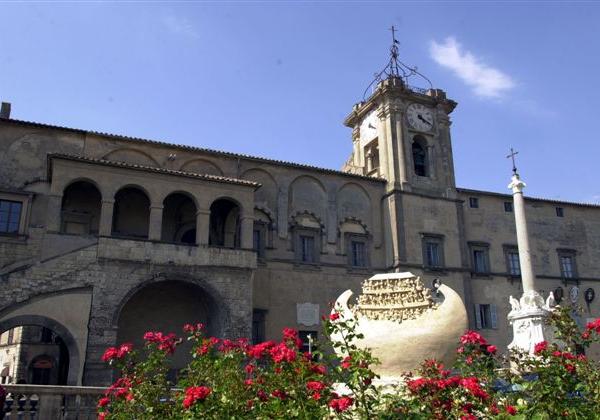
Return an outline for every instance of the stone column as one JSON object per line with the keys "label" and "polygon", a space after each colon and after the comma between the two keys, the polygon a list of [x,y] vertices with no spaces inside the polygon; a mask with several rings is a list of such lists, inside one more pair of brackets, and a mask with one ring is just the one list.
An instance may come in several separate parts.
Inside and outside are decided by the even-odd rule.
{"label": "stone column", "polygon": [[549,340],[552,336],[551,330],[547,329],[544,322],[552,309],[554,299],[551,291],[546,304],[535,288],[535,278],[532,261],[526,219],[523,190],[526,185],[515,171],[512,180],[508,187],[513,191],[514,208],[521,274],[523,289],[523,294],[519,301],[510,296],[510,301],[512,309],[508,316],[509,323],[513,326],[513,341],[508,345],[509,349],[516,349],[533,355],[535,345],[540,342]]}
{"label": "stone column", "polygon": [[207,246],[209,242],[210,215],[210,209],[199,209],[196,214],[196,244],[202,246]]}
{"label": "stone column", "polygon": [[150,209],[149,224],[148,239],[156,241],[161,241],[162,231],[163,205],[151,204]]}
{"label": "stone column", "polygon": [[508,188],[512,189],[513,194],[514,210],[520,265],[523,288],[524,294],[535,290],[534,283],[535,282],[529,242],[528,230],[527,226],[523,193],[523,189],[527,185],[520,179],[518,174],[514,174]]}
{"label": "stone column", "polygon": [[61,226],[61,217],[62,199],[62,195],[58,194],[52,194],[48,196],[47,217],[46,231],[50,232],[60,232]]}
{"label": "stone column", "polygon": [[110,236],[112,232],[113,211],[114,207],[114,200],[105,200],[103,199],[101,203],[101,211],[99,229],[99,236]]}
{"label": "stone column", "polygon": [[241,242],[240,244],[242,249],[253,249],[253,236],[254,218],[253,214],[245,214],[240,217],[241,227]]}

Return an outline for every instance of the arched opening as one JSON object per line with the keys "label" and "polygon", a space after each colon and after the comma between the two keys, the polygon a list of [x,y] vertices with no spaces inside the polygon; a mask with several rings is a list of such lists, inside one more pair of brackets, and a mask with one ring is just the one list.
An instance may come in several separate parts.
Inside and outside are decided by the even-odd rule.
{"label": "arched opening", "polygon": [[78,181],[71,184],[64,190],[63,194],[61,210],[61,232],[71,234],[85,235],[98,234],[101,209],[101,204],[102,196],[96,186],[89,182],[85,181]]}
{"label": "arched opening", "polygon": [[196,244],[196,206],[191,198],[184,194],[180,193],[172,193],[163,202],[162,236],[161,237],[163,241],[177,243],[183,243],[191,245]]}
{"label": "arched opening", "polygon": [[219,199],[212,203],[210,210],[209,245],[212,246],[218,246],[232,248],[240,248],[240,207],[233,201],[226,199]]}
{"label": "arched opening", "polygon": [[[118,317],[118,332],[117,339],[118,343],[131,342],[137,349],[144,345],[143,336],[146,331],[160,331],[164,333],[175,333],[179,338],[182,334],[183,324],[203,322],[209,335],[221,336],[221,325],[220,308],[211,296],[200,287],[186,282],[178,281],[162,281],[149,285],[134,293],[122,307]],[[172,365],[173,370],[178,370],[184,367],[190,360],[191,343],[184,340],[175,353]]]}
{"label": "arched opening", "polygon": [[140,189],[133,187],[127,187],[118,191],[115,197],[115,201],[113,213],[112,235],[117,236],[136,238],[148,238],[149,221],[150,211],[150,201],[146,194]]}
{"label": "arched opening", "polygon": [[413,139],[412,148],[413,164],[414,168],[414,172],[417,176],[421,176],[425,177],[428,176],[427,163],[427,155],[426,142],[421,136],[417,136]]}
{"label": "arched opening", "polygon": [[47,327],[38,325],[19,325],[10,328],[0,334],[0,383],[9,384],[63,385],[67,385],[69,381],[70,354],[64,338],[57,332]]}

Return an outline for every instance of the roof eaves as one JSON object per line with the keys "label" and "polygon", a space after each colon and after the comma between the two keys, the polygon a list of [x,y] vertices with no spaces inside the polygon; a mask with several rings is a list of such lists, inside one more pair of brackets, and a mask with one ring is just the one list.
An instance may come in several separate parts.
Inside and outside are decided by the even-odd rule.
{"label": "roof eaves", "polygon": [[[525,199],[531,201],[536,201],[557,204],[569,205],[585,207],[596,208],[600,208],[600,204],[575,202],[544,198],[525,196]],[[500,193],[496,192],[479,190],[464,188],[458,188],[458,186],[456,191],[464,193],[481,194],[486,195],[512,199],[512,195],[507,193]]]}
{"label": "roof eaves", "polygon": [[318,167],[306,164],[303,164],[280,160],[261,157],[217,150],[186,145],[177,144],[161,141],[108,133],[90,130],[86,130],[22,120],[0,118],[0,121],[45,128],[65,130],[85,134],[92,134],[127,141],[152,144],[170,147],[182,150],[194,151],[237,159],[239,158],[256,162],[265,163],[302,169],[314,170],[318,172],[377,182],[387,182],[384,178],[367,176],[345,172],[338,170]]}
{"label": "roof eaves", "polygon": [[[215,182],[220,182],[247,186],[251,186],[257,189],[261,186],[261,184],[253,181],[238,179],[206,174],[200,174],[189,172],[166,169],[147,166],[123,162],[92,158],[75,155],[63,154],[48,154],[48,161],[55,159],[59,159],[83,162],[94,164],[132,169],[165,174],[169,175],[189,177],[189,178],[200,179]],[[48,179],[51,179],[52,164],[48,164]]]}

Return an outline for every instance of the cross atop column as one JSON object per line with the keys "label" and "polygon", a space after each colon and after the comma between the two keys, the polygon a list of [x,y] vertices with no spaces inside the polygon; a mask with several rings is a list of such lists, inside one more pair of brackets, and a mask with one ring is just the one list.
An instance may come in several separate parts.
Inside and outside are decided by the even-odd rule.
{"label": "cross atop column", "polygon": [[510,154],[506,156],[506,158],[510,158],[512,159],[513,169],[512,167],[513,173],[513,174],[517,174],[517,170],[515,160],[515,156],[519,153],[518,151],[514,151],[514,150],[511,146],[510,151],[511,152]]}

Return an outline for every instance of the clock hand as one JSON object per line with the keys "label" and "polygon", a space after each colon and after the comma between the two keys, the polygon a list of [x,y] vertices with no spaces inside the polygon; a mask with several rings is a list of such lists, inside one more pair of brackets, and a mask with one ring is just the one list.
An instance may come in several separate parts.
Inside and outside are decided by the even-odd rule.
{"label": "clock hand", "polygon": [[433,124],[427,120],[424,118],[423,118],[421,114],[418,114],[418,119],[419,119],[431,126]]}

